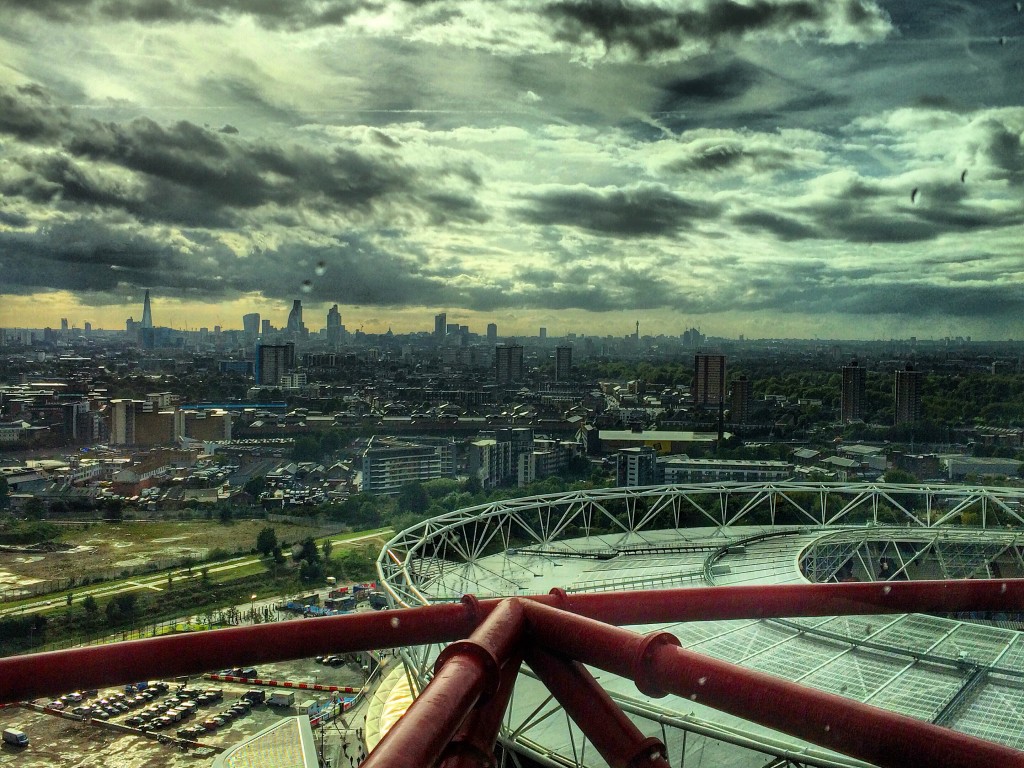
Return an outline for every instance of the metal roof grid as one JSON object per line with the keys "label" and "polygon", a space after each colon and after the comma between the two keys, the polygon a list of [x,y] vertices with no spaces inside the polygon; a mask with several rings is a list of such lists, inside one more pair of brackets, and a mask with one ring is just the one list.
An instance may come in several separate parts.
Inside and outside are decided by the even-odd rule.
{"label": "metal roof grid", "polygon": [[800,680],[802,684],[862,701],[867,699],[897,677],[908,666],[906,658],[879,652],[856,648],[832,660]]}
{"label": "metal roof grid", "polygon": [[783,644],[743,661],[743,665],[762,672],[786,679],[795,681],[816,669],[834,660],[849,650],[848,646],[837,643],[800,635]]}
{"label": "metal roof grid", "polygon": [[970,704],[960,711],[950,724],[957,730],[1019,749],[1024,749],[1024,683],[1016,679],[992,676],[979,690]]}
{"label": "metal roof grid", "polygon": [[965,670],[921,662],[917,662],[869,698],[866,703],[885,708],[898,713],[924,720],[932,721],[960,689],[968,675]]}

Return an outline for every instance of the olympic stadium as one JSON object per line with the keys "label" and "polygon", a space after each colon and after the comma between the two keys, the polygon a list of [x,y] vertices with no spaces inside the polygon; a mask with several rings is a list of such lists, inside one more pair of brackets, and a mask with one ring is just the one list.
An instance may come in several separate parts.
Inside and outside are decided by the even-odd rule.
{"label": "olympic stadium", "polygon": [[[894,583],[958,579],[1017,579],[1024,575],[1023,489],[957,486],[815,483],[731,484],[604,489],[506,500],[456,511],[401,532],[385,546],[377,562],[380,584],[396,609],[457,602],[468,593],[481,599],[537,595],[559,587],[569,596],[620,592],[652,594],[668,589],[748,586],[769,591],[790,584],[858,582]],[[629,627],[638,633],[669,632],[688,650],[762,673],[1018,750],[1024,749],[1024,616],[1014,611],[962,612],[935,610],[923,613],[755,618],[663,622]],[[631,679],[592,669],[598,683],[644,735],[659,740],[671,765],[758,768],[793,766],[855,767],[871,764],[704,703],[698,695],[646,696]],[[498,734],[504,765],[597,766],[610,764],[530,668],[520,668]],[[371,747],[387,731],[410,694],[428,685],[442,644],[404,648],[405,673],[384,686],[366,724]],[[785,701],[763,700],[762,709],[785,708]]]}

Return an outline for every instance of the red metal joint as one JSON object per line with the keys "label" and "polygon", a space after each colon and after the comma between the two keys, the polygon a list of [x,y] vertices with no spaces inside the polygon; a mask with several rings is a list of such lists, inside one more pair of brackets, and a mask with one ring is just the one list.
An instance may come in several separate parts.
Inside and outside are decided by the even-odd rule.
{"label": "red metal joint", "polygon": [[[483,689],[477,707],[489,700],[498,688],[500,681],[502,668],[513,655],[517,655],[524,624],[523,608],[517,599],[506,599],[499,603],[476,629],[468,639],[454,642],[445,648],[439,655],[434,666],[435,675],[451,659],[457,657],[472,657],[480,665],[483,676]],[[474,606],[475,596],[470,601],[463,597],[464,604],[478,608],[478,603]]]}
{"label": "red metal joint", "polygon": [[644,636],[636,649],[632,663],[633,673],[632,677],[640,691],[646,695],[657,698],[666,696],[667,692],[660,683],[660,679],[652,660],[655,654],[664,646],[682,647],[680,641],[674,636],[667,632],[659,632]]}

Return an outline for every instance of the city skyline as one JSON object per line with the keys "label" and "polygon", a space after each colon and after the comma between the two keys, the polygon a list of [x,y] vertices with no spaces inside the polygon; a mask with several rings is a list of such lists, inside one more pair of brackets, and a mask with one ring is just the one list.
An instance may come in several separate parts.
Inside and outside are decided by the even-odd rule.
{"label": "city skyline", "polygon": [[153,291],[155,325],[234,328],[254,311],[281,327],[280,307],[300,297],[314,330],[337,303],[349,330],[412,332],[440,311],[479,332],[496,319],[504,336],[577,333],[625,336],[639,319],[651,335],[697,327],[714,336],[760,338],[1024,338],[1024,264],[1020,249],[1024,210],[1024,86],[1017,74],[1024,18],[1010,3],[735,0],[483,4],[474,0],[260,3],[83,0],[77,4],[5,2],[0,61],[0,327],[57,327],[61,317],[111,330],[140,315],[143,290]]}

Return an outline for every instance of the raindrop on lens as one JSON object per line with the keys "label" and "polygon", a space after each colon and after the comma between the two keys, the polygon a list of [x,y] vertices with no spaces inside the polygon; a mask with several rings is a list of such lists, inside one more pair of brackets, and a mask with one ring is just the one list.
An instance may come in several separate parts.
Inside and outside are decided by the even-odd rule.
{"label": "raindrop on lens", "polygon": [[318,276],[323,276],[326,272],[326,261],[319,261],[315,268],[315,274]]}
{"label": "raindrop on lens", "polygon": [[887,595],[890,594],[891,590],[891,586],[886,585],[883,589],[883,593]]}
{"label": "raindrop on lens", "polygon": [[707,678],[706,677],[700,677],[698,681],[699,685],[704,686],[707,680]]}
{"label": "raindrop on lens", "polygon": [[393,617],[390,621],[391,627],[394,628],[398,628],[400,623],[400,621],[397,617]]}
{"label": "raindrop on lens", "polygon": [[301,290],[305,293],[311,293],[313,285],[311,281],[307,279],[302,282]]}

